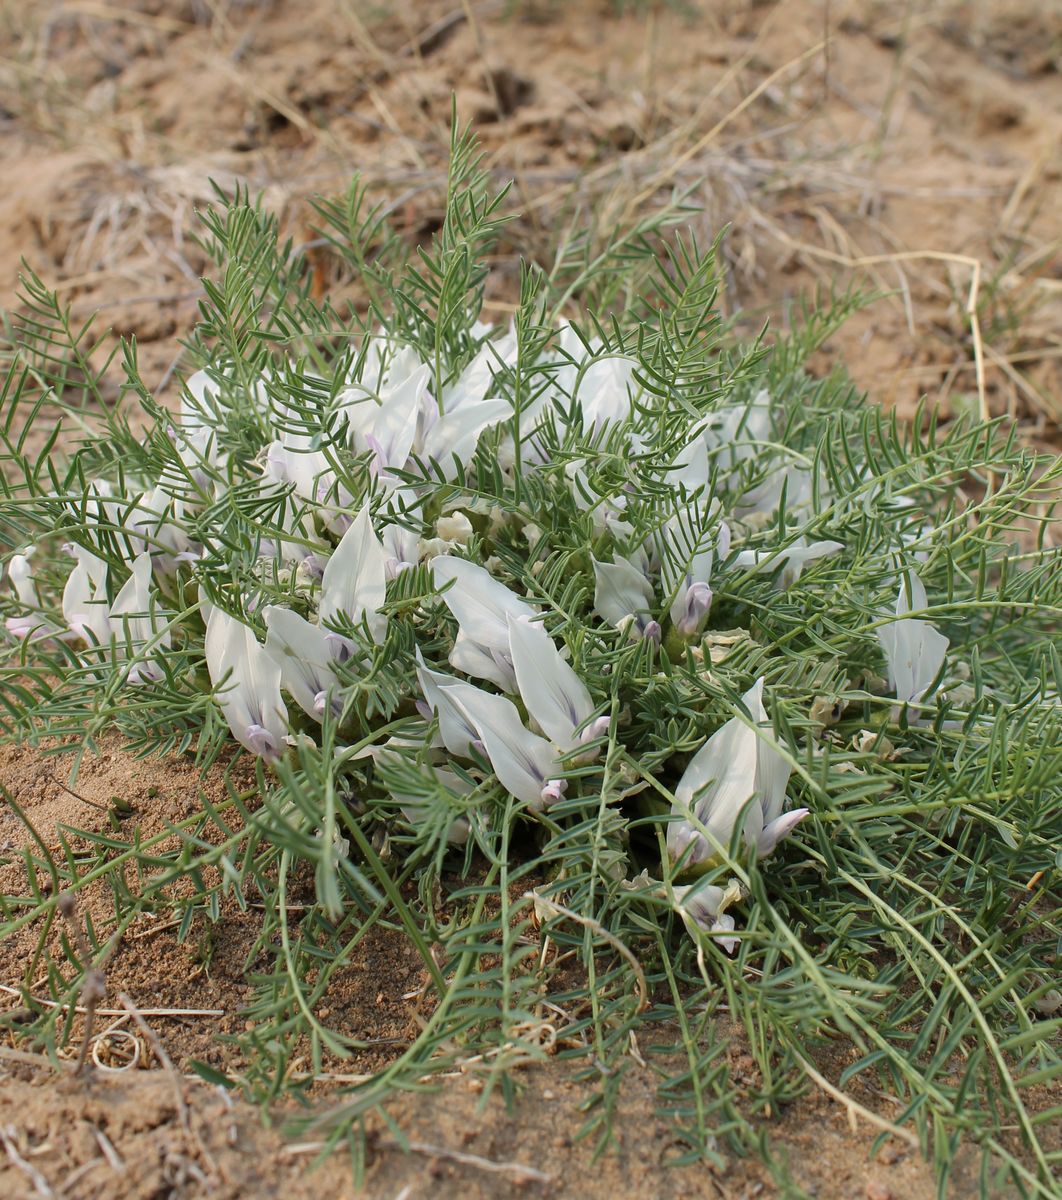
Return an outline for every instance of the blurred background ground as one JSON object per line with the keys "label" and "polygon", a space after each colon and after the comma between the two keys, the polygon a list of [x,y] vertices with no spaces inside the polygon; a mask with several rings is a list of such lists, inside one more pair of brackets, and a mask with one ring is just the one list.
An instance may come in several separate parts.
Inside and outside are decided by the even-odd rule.
{"label": "blurred background ground", "polygon": [[[355,170],[377,185],[411,242],[429,238],[440,217],[439,182],[445,171],[451,94],[463,119],[473,120],[499,181],[515,177],[514,204],[523,212],[500,247],[492,316],[503,321],[515,294],[519,254],[548,259],[561,221],[594,221],[608,229],[663,202],[673,186],[690,187],[708,238],[727,224],[728,307],[784,323],[786,306],[819,287],[862,283],[890,295],[854,319],[829,348],[874,397],[908,412],[923,393],[949,407],[966,405],[977,390],[967,308],[973,272],[979,268],[976,305],[985,345],[987,404],[1045,435],[1062,415],[1062,78],[1062,6],[1035,0],[815,0],[637,3],[632,0],[507,0],[503,2],[326,0],[3,1],[0,130],[5,185],[0,196],[0,304],[14,302],[20,255],[85,313],[97,308],[118,333],[136,336],[157,383],[170,377],[175,336],[195,320],[201,258],[192,240],[195,208],[238,179],[263,192],[298,245],[314,241],[307,195],[340,192]],[[337,284],[322,263],[322,287]]]}
{"label": "blurred background ground", "polygon": [[[949,414],[972,407],[1007,415],[1029,443],[1057,448],[1062,400],[1062,7],[1037,0],[813,0],[638,3],[615,0],[420,0],[386,4],[357,0],[0,0],[0,306],[16,306],[21,256],[84,317],[94,310],[119,334],[136,337],[147,383],[168,394],[180,365],[177,339],[195,322],[204,259],[194,240],[196,209],[239,181],[264,194],[287,234],[317,257],[320,290],[357,300],[357,284],[317,251],[309,195],[340,193],[355,170],[372,183],[410,243],[428,240],[440,221],[451,97],[479,134],[498,182],[515,177],[513,221],[498,248],[487,315],[504,323],[515,299],[520,255],[547,260],[566,222],[615,228],[689,187],[703,239],[727,225],[725,307],[753,330],[765,319],[784,329],[790,307],[820,290],[860,285],[885,294],[831,338],[814,369],[842,362],[871,396],[909,416],[924,395]],[[200,1196],[214,1162],[222,1196],[352,1195],[347,1167],[335,1161],[318,1177],[250,1112],[197,1084],[182,1115],[166,1079],[140,1071],[85,1086],[0,1059],[0,1195]],[[394,1111],[423,1149],[407,1159],[381,1133],[367,1185],[370,1196],[604,1195],[753,1197],[777,1192],[771,1173],[755,1162],[664,1171],[668,1127],[655,1118],[650,1069],[631,1068],[623,1145],[594,1164],[589,1143],[572,1144],[581,1085],[562,1064],[525,1071],[527,1096],[511,1117],[496,1098],[480,1113],[476,1075],[450,1081],[443,1096],[408,1097]],[[124,944],[108,982],[147,1009],[208,1009],[222,1016],[153,1018],[174,1063],[211,1055],[213,1033],[237,1027],[249,991],[241,969],[250,931],[233,915],[208,953],[162,928]],[[899,1143],[870,1156],[874,1130],[850,1127],[844,1108],[822,1091],[807,1095],[773,1124],[773,1145],[803,1189],[816,1196],[883,1200],[934,1195],[932,1175]],[[78,784],[88,801],[134,796],[138,821],[161,828],[195,806],[201,782],[184,765],[135,764],[112,745]],[[369,946],[336,1010],[347,1026],[397,1043],[411,1020],[407,958],[399,946]],[[62,790],[63,764],[12,747],[0,750],[0,774],[52,846],[60,824],[99,828],[100,812]],[[0,983],[18,983],[24,946],[0,946]],[[24,837],[9,813],[0,826],[0,850],[14,850]],[[951,1195],[972,1194],[973,1182],[959,1170]],[[836,1079],[845,1062],[824,1057],[823,1077]],[[549,1184],[509,1168],[516,1162],[551,1176]],[[741,1034],[729,1030],[731,1056],[742,1060]],[[974,330],[984,342],[980,388]]]}

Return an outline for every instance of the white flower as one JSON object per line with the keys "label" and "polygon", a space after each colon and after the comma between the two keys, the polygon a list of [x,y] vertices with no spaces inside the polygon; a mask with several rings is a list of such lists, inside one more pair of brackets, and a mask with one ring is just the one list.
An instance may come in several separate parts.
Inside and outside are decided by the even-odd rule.
{"label": "white flower", "polygon": [[481,567],[467,560],[451,556],[441,556],[432,561],[433,577],[438,588],[451,584],[440,596],[459,624],[459,632],[449,658],[452,666],[468,675],[489,680],[504,690],[512,693],[516,688],[509,644],[509,617],[529,620],[535,615],[531,607]]}
{"label": "white flower", "polygon": [[315,559],[314,546],[319,544],[315,536],[311,519],[303,504],[293,495],[279,494],[275,491],[262,493],[264,499],[279,500],[273,520],[278,536],[263,539],[259,548],[259,556],[271,559],[288,566],[298,566],[308,558]]}
{"label": "white flower", "polygon": [[808,563],[836,553],[844,548],[842,543],[828,540],[810,543],[802,535],[792,545],[781,550],[748,550],[740,552],[736,557],[733,565],[738,568],[749,568],[757,570],[763,567],[773,571],[782,566],[776,581],[777,590],[784,590],[795,583]]}
{"label": "white flower", "polygon": [[675,629],[686,638],[698,634],[706,623],[712,603],[711,579],[717,546],[721,558],[725,558],[729,551],[730,531],[723,520],[711,536],[702,531],[719,509],[718,502],[713,500],[709,505],[696,504],[686,513],[675,513],[649,541],[653,559],[659,564],[663,594],[671,599],[669,614]]}
{"label": "white flower", "polygon": [[270,761],[278,759],[288,738],[287,710],[281,695],[281,667],[257,640],[249,627],[218,609],[204,605],[207,610],[205,648],[206,663],[217,701],[235,738],[249,751]]}
{"label": "white flower", "polygon": [[[119,591],[110,610],[110,627],[118,639],[125,638],[134,656],[138,656],[150,643],[154,649],[168,649],[171,641],[166,621],[162,618],[153,604],[151,595],[152,561],[151,555],[145,551],[133,561],[130,577]],[[156,663],[146,661],[134,663],[129,669],[127,676],[129,682],[158,681],[164,674]]]}
{"label": "white flower", "polygon": [[586,459],[575,459],[565,465],[564,470],[573,499],[580,511],[588,512],[592,521],[595,537],[608,533],[621,542],[629,537],[633,531],[631,525],[624,518],[628,499],[622,494],[605,497],[598,495],[592,486],[584,470]]}
{"label": "white flower", "polygon": [[474,454],[482,433],[488,428],[508,419],[513,413],[512,405],[506,399],[463,399],[460,405],[441,414],[427,410],[423,419],[423,436],[418,449],[420,458],[438,463],[446,480],[450,481],[458,478],[461,468],[467,466]]}
{"label": "white flower", "polygon": [[687,866],[707,861],[729,846],[736,823],[741,819],[744,842],[756,856],[767,856],[807,813],[807,808],[784,813],[785,792],[792,767],[778,748],[771,731],[762,701],[762,677],[741,699],[750,712],[752,726],[739,716],[731,719],[715,732],[693,758],[675,789],[673,812],[683,817],[668,824],[667,839],[669,856]]}
{"label": "white flower", "polygon": [[336,660],[342,649],[335,636],[305,620],[302,616],[281,606],[267,606],[262,613],[267,629],[265,651],[280,668],[282,686],[308,715],[320,723],[327,708],[331,707],[335,716],[342,710],[342,702],[338,696],[339,682],[333,668]]}
{"label": "white flower", "polygon": [[106,563],[90,551],[76,544],[68,544],[65,548],[76,558],[77,562],[65,585],[62,602],[63,615],[69,630],[76,638],[88,644],[107,645],[110,640],[110,611],[107,596],[108,569]]}
{"label": "white flower", "polygon": [[446,480],[454,480],[471,460],[485,430],[510,418],[514,412],[511,403],[504,398],[488,396],[496,374],[515,361],[517,346],[516,334],[512,331],[496,341],[486,341],[455,382],[443,388],[441,408],[433,402],[424,405],[418,434],[417,453],[423,459],[437,462]]}
{"label": "white flower", "polygon": [[437,537],[454,545],[465,545],[473,538],[474,530],[469,518],[462,512],[457,512],[450,515],[438,517],[435,528]]}
{"label": "white flower", "polygon": [[[396,779],[396,773],[388,773],[387,768],[391,765],[406,761],[409,751],[393,749],[386,745],[375,754],[375,761],[382,769],[383,782],[391,796],[400,804],[404,816],[415,827],[423,825],[428,819],[428,802],[423,795],[410,793]],[[466,796],[473,790],[472,785],[452,771],[429,763],[420,763],[417,768],[421,781],[435,790],[451,794],[455,798]],[[453,845],[464,845],[469,840],[470,824],[466,817],[458,816],[450,823],[445,835],[446,841]]]}
{"label": "white flower", "polygon": [[267,447],[261,460],[264,475],[275,483],[290,485],[296,495],[307,501],[321,505],[319,515],[323,525],[338,536],[348,528],[350,520],[347,514],[353,505],[353,497],[338,479],[325,453],[302,444],[307,440],[304,435],[289,435],[283,439],[275,441]]}
{"label": "white flower", "polygon": [[516,334],[511,331],[496,342],[484,342],[475,357],[448,388],[443,389],[442,415],[436,403],[425,407],[421,417],[417,449],[420,457],[438,463],[446,480],[454,480],[472,459],[483,432],[503,421],[509,421],[513,405],[502,397],[486,395],[494,385],[494,375],[516,360]]}
{"label": "white flower", "polygon": [[397,483],[390,470],[404,468],[412,451],[431,373],[428,365],[421,362],[412,348],[396,348],[385,339],[375,337],[365,358],[361,379],[354,381],[338,397],[339,411],[347,417],[349,434],[355,449],[360,452],[367,450],[373,453],[373,470],[384,483]]}
{"label": "white flower", "polygon": [[186,506],[183,501],[173,495],[160,483],[140,497],[126,515],[124,524],[127,529],[136,531],[137,536],[129,539],[140,549],[148,550],[153,556],[155,570],[173,571],[179,556],[193,554],[193,544],[181,524],[185,518]]}
{"label": "white flower", "polygon": [[661,635],[660,625],[652,618],[653,590],[643,571],[628,558],[614,555],[612,564],[592,559],[595,576],[595,590],[594,607],[599,616],[617,629],[626,630],[634,637],[648,638],[658,641]]}
{"label": "white flower", "polygon": [[540,811],[563,797],[567,781],[557,778],[561,769],[554,750],[548,741],[528,731],[522,724],[516,707],[505,697],[490,694],[470,685],[455,689],[448,685],[440,689],[451,698],[476,729],[485,754],[502,786],[533,811]]}
{"label": "white flower", "polygon": [[706,932],[718,942],[728,954],[733,954],[739,943],[739,938],[730,936],[735,928],[734,918],[726,913],[726,908],[741,898],[741,889],[736,880],[731,880],[726,889],[710,884],[700,883],[688,886],[673,885],[672,892],[675,909],[687,924],[692,924]]}
{"label": "white flower", "polygon": [[392,580],[404,571],[413,568],[418,560],[418,548],[420,540],[418,533],[396,522],[383,526],[381,540],[386,556],[386,577]]}
{"label": "white flower", "polygon": [[[197,486],[204,490],[207,486],[207,469],[216,470],[224,467],[228,456],[218,448],[217,427],[224,423],[224,406],[221,397],[221,385],[203,369],[186,379],[181,395],[179,419],[170,428],[170,434],[182,464]],[[263,380],[255,380],[247,398],[255,408],[264,409],[269,401]]]}
{"label": "white flower", "polygon": [[556,387],[560,393],[558,406],[566,409],[568,399],[577,401],[581,409],[583,430],[589,432],[628,420],[632,414],[632,394],[637,385],[634,379],[635,360],[622,355],[600,354],[601,344],[593,341],[589,349],[571,326],[567,324],[561,328],[558,344],[564,363],[554,375]]}
{"label": "white flower", "polygon": [[565,660],[540,623],[514,619],[510,616],[508,624],[511,657],[519,692],[529,714],[546,736],[564,752],[599,736],[608,727],[609,719],[604,717],[587,725],[594,711],[589,691],[573,669]]}
{"label": "white flower", "polygon": [[416,654],[418,679],[424,699],[417,706],[422,715],[430,720],[433,713],[439,720],[439,738],[448,751],[458,757],[470,758],[470,747],[479,737],[478,730],[456,702],[465,688],[477,691],[472,685],[458,680],[454,677],[427,667],[418,648]]}
{"label": "white flower", "polygon": [[895,608],[897,620],[880,628],[876,633],[886,656],[889,682],[899,702],[920,703],[942,668],[950,641],[929,622],[904,615],[909,612],[925,610],[928,606],[925,588],[917,574],[911,570],[909,574],[910,600],[907,595],[907,584],[901,582]]}
{"label": "white flower", "polygon": [[436,462],[446,480],[456,479],[472,457],[484,430],[511,417],[513,408],[506,399],[486,397],[486,391],[493,381],[494,367],[515,353],[515,337],[510,348],[505,339],[498,343],[487,343],[454,383],[444,389],[441,407],[430,391],[431,367],[419,361],[413,349],[395,349],[377,338],[365,364],[362,380],[354,382],[340,395],[340,410],[347,415],[354,447],[372,451],[374,471],[385,485],[398,483],[393,472],[405,468],[412,457]]}
{"label": "white flower", "polygon": [[325,565],[321,586],[319,621],[322,625],[333,623],[341,616],[355,626],[364,619],[374,642],[381,643],[386,635],[387,618],[380,610],[386,598],[387,556],[373,529],[367,505],[361,511],[342,538]]}
{"label": "white flower", "polygon": [[35,635],[47,637],[61,632],[58,626],[48,618],[40,614],[41,605],[33,573],[31,560],[35,550],[35,546],[28,546],[23,553],[13,555],[8,564],[7,573],[15,591],[18,602],[27,611],[21,615],[5,618],[5,627],[12,636],[22,639]]}

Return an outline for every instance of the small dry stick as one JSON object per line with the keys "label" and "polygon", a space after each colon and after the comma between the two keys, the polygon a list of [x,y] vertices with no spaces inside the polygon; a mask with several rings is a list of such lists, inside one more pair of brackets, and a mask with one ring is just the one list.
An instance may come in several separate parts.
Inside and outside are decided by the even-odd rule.
{"label": "small dry stick", "polygon": [[[143,1017],[164,1017],[176,1018],[209,1017],[219,1018],[226,1016],[226,1010],[218,1009],[172,1008],[158,1007],[139,1010]],[[29,993],[30,998],[34,1003],[45,1007],[68,1008],[67,1004],[42,998]],[[119,1008],[103,1008],[97,1007],[94,1014],[98,1016],[126,1016],[127,1010]],[[24,995],[22,990],[5,984],[0,984],[0,992],[16,996]],[[77,1005],[73,1010],[80,1015],[86,1011],[85,1006]]]}
{"label": "small dry stick", "polygon": [[631,950],[613,934],[593,918],[582,915],[567,907],[534,892],[526,892],[523,897],[537,904],[545,905],[590,930],[612,946],[625,958],[635,972],[639,997],[638,1011],[644,1011],[649,1005],[647,984],[643,969]]}
{"label": "small dry stick", "polygon": [[856,1117],[860,1117],[872,1125],[905,1142],[916,1150],[920,1149],[918,1138],[910,1131],[898,1126],[857,1102],[830,1082],[796,1051],[791,1052],[811,1079],[829,1095],[845,1107],[851,1124],[855,1128]]}
{"label": "small dry stick", "polygon": [[183,1094],[182,1080],[160,1039],[146,1021],[130,997],[125,992],[119,992],[118,999],[141,1031],[171,1081],[181,1127],[190,1145],[197,1149],[212,1176],[216,1179],[220,1178],[218,1166],[201,1138],[192,1126],[189,1110]]}
{"label": "small dry stick", "polygon": [[118,1173],[123,1173],[126,1165],[110,1140],[101,1130],[90,1122],[87,1122],[103,1155],[113,1170]]}
{"label": "small dry stick", "polygon": [[[459,1151],[446,1147],[420,1142],[407,1142],[408,1148],[413,1152],[454,1162],[463,1165],[471,1166],[486,1172],[512,1175],[518,1181],[532,1181],[549,1184],[554,1180],[552,1176],[535,1168],[516,1162],[491,1160],[481,1156]],[[395,1142],[396,1148],[400,1144]]]}
{"label": "small dry stick", "polygon": [[125,992],[119,992],[118,998],[124,1009],[132,1018],[151,1047],[157,1059],[170,1078],[173,1086],[174,1095],[181,1124],[186,1132],[191,1132],[189,1113],[183,1094],[180,1078],[164,1046],[154,1031],[148,1024],[130,997]]}
{"label": "small dry stick", "polygon": [[80,991],[85,1013],[85,1027],[74,1073],[79,1074],[86,1068],[93,1032],[96,1008],[106,995],[106,976],[101,967],[92,966],[91,951],[81,924],[76,920],[77,902],[73,894],[67,891],[59,896],[57,903],[58,910],[68,926],[84,971]]}
{"label": "small dry stick", "polygon": [[37,1195],[50,1198],[55,1195],[43,1174],[19,1154],[15,1141],[17,1135],[14,1125],[0,1126],[0,1140],[12,1165],[22,1172],[32,1181]]}
{"label": "small dry stick", "polygon": [[[538,1182],[546,1184],[553,1182],[552,1176],[535,1168],[518,1162],[494,1160],[443,1146],[415,1141],[400,1142],[395,1139],[380,1139],[376,1145],[391,1149],[403,1150],[468,1166],[491,1173],[512,1175],[517,1182]],[[296,1156],[319,1153],[328,1143],[315,1141],[288,1145],[281,1152],[286,1156]]]}
{"label": "small dry stick", "polygon": [[104,813],[109,811],[108,807],[81,795],[57,778],[53,776],[53,781],[63,790],[81,802]]}

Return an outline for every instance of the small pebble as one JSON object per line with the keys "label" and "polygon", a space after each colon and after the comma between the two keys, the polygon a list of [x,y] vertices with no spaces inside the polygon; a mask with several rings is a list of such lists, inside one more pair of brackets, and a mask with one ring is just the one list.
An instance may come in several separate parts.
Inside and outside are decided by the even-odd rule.
{"label": "small pebble", "polygon": [[878,1181],[872,1180],[866,1186],[865,1192],[867,1200],[895,1200],[894,1195],[888,1187]]}

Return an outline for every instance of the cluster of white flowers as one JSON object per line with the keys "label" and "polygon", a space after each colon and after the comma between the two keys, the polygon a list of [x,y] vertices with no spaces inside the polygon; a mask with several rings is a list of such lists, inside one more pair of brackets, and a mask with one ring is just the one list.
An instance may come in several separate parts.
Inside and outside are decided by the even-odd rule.
{"label": "cluster of white flowers", "polygon": [[[193,538],[194,518],[250,469],[230,461],[225,428],[239,406],[249,406],[274,436],[260,447],[250,475],[263,497],[279,498],[280,535],[261,539],[259,551],[296,579],[305,613],[275,602],[254,613],[248,597],[230,597],[225,612],[200,591],[204,663],[233,738],[268,762],[282,757],[297,725],[287,707],[292,701],[312,724],[344,713],[343,678],[357,673],[366,640],[381,646],[388,634],[387,586],[407,569],[428,562],[435,588],[457,625],[446,673],[417,655],[420,721],[368,752],[379,761],[412,751],[434,785],[460,795],[485,764],[508,794],[536,813],[565,798],[571,768],[588,764],[619,731],[572,664],[556,614],[502,582],[497,558],[474,561],[475,519],[491,529],[506,516],[462,491],[478,446],[488,429],[501,472],[550,470],[546,425],[565,423],[590,440],[623,431],[632,455],[651,437],[633,359],[587,345],[568,326],[561,329],[534,399],[517,414],[495,383],[518,359],[517,338],[475,328],[479,353],[437,396],[432,369],[411,349],[374,337],[354,378],[335,388],[328,429],[339,430],[344,453],[368,464],[369,491],[354,498],[326,438],[278,400],[277,376],[240,387],[220,371],[193,375],[170,433],[176,457],[171,473],[122,498],[101,481],[79,510],[80,538],[62,597],[61,621],[41,604],[29,548],[6,567],[19,606],[6,627],[18,639],[63,639],[96,662],[109,657],[131,685],[150,686],[163,680],[177,625],[197,618],[166,607],[178,572],[195,581],[198,561],[218,548]],[[808,512],[815,481],[807,460],[771,443],[771,401],[763,393],[692,419],[684,445],[660,473],[674,501],[649,535],[636,540],[626,492],[595,493],[592,458],[568,459],[557,469],[578,513],[590,516],[601,558],[591,553],[593,610],[601,636],[694,644],[707,628],[719,573],[771,572],[778,589],[791,588],[808,564],[844,550],[839,541],[780,537],[777,546],[739,544],[767,526],[783,495],[788,513]],[[673,865],[682,870],[723,862],[737,832],[752,858],[768,855],[808,812],[786,808],[791,761],[773,735],[760,677],[743,695],[740,710],[705,741],[675,786],[666,843]],[[919,705],[941,672],[948,640],[914,613],[927,609],[925,589],[912,571],[902,581],[894,617],[878,631],[897,703]],[[684,917],[731,944],[733,887],[671,888]],[[425,493],[447,484],[449,497],[433,526],[415,528]],[[115,565],[113,531],[136,551],[126,566]],[[395,790],[394,796],[415,823],[416,800]],[[448,835],[455,843],[468,838],[468,822],[455,822]],[[750,475],[770,445],[772,470]],[[522,530],[529,547],[544,535],[530,522]],[[722,479],[729,487],[727,514],[714,491]],[[261,642],[249,622],[256,618],[267,632]]]}

